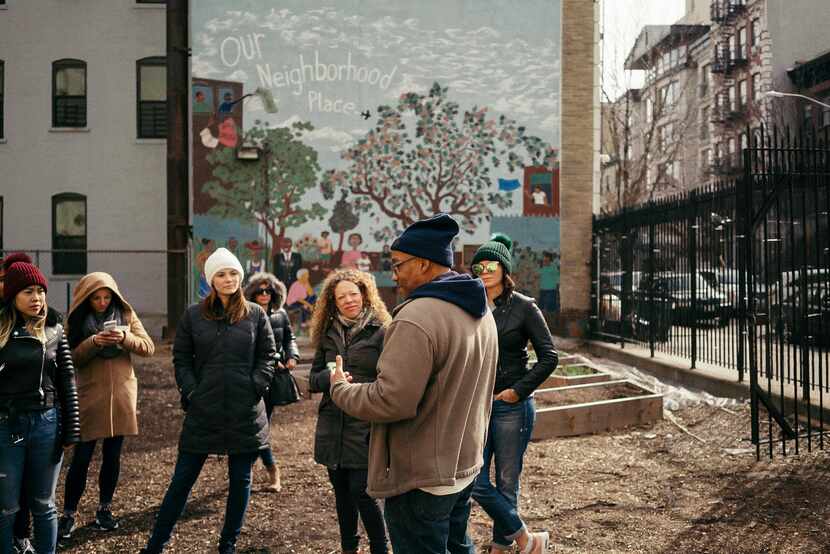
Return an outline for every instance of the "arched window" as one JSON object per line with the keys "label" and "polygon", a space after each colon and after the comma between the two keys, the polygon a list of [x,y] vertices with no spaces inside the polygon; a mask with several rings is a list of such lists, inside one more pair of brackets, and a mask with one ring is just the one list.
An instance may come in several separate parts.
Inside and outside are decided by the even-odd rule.
{"label": "arched window", "polygon": [[73,59],[63,59],[53,62],[52,81],[53,114],[52,121],[52,126],[56,128],[82,128],[87,126],[87,67],[85,61]]}
{"label": "arched window", "polygon": [[136,62],[137,97],[137,138],[166,138],[167,134],[166,72],[166,57],[149,57],[141,59]]}
{"label": "arched window", "polygon": [[82,275],[87,273],[87,256],[85,251],[87,247],[87,204],[85,196],[77,193],[63,193],[52,196],[52,250],[81,250],[77,252],[54,252],[52,257],[53,267],[52,273],[56,275],[63,274]]}

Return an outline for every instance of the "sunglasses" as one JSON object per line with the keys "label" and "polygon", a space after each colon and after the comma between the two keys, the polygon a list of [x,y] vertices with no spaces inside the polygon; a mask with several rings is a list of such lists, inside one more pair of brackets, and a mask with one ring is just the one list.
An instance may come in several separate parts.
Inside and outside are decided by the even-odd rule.
{"label": "sunglasses", "polygon": [[274,291],[270,288],[264,288],[262,289],[258,289],[257,294],[260,295],[272,295]]}
{"label": "sunglasses", "polygon": [[492,261],[485,264],[477,263],[472,265],[472,271],[474,275],[479,276],[485,273],[492,273],[496,272],[499,266],[499,262]]}

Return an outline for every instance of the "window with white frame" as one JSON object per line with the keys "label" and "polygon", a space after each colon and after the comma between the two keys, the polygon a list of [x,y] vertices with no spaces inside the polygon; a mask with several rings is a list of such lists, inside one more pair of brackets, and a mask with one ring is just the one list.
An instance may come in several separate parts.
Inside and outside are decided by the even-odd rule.
{"label": "window with white frame", "polygon": [[75,193],[63,193],[52,196],[52,249],[57,251],[52,254],[53,274],[61,274],[82,275],[87,273],[87,256],[85,251],[87,246],[87,207],[86,196]]}
{"label": "window with white frame", "polygon": [[87,66],[84,61],[73,59],[63,59],[53,62],[52,97],[53,101],[52,108],[52,126],[56,128],[76,127],[80,128],[87,127]]}
{"label": "window with white frame", "polygon": [[710,106],[703,106],[700,111],[700,139],[708,139],[710,135]]}
{"label": "window with white frame", "polygon": [[748,85],[746,80],[739,80],[738,87],[738,99],[739,103],[738,108],[744,108],[748,103]]}
{"label": "window with white frame", "polygon": [[752,96],[753,102],[759,102],[761,99],[761,77],[760,73],[756,73],[751,76],[752,82]]}
{"label": "window with white frame", "polygon": [[166,59],[162,57],[151,57],[138,60],[136,64],[137,92],[137,138],[165,138],[167,134],[166,70]]}
{"label": "window with white frame", "polygon": [[751,22],[751,26],[752,46],[756,47],[760,46],[761,27],[759,18],[754,18]]}
{"label": "window with white frame", "polygon": [[737,37],[736,51],[734,53],[734,57],[738,59],[745,59],[747,56],[747,51],[746,53],[748,43],[747,40],[747,30],[746,26],[742,26],[739,31]]}

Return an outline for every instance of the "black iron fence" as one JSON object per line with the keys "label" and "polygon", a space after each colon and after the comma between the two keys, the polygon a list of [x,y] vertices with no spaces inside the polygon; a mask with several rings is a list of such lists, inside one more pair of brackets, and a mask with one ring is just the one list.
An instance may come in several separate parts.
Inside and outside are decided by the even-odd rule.
{"label": "black iron fence", "polygon": [[594,221],[594,270],[595,334],[604,339],[647,346],[653,354],[659,352],[688,360],[692,369],[702,362],[736,368],[742,377],[745,366],[736,354],[741,347],[737,332],[739,304],[736,230],[735,219],[738,181],[722,181],[691,192],[598,218]]}
{"label": "black iron fence", "polygon": [[788,448],[824,446],[824,396],[830,392],[830,154],[830,129],[822,133],[810,132],[796,136],[762,129],[747,130],[748,146],[743,152],[743,174],[739,178],[713,183],[681,195],[594,219],[593,333],[598,338],[619,342],[623,348],[634,345],[684,361],[693,369],[704,363],[729,369],[740,382],[749,377],[753,410],[752,440],[759,448],[765,444],[772,456],[774,443],[786,454]]}

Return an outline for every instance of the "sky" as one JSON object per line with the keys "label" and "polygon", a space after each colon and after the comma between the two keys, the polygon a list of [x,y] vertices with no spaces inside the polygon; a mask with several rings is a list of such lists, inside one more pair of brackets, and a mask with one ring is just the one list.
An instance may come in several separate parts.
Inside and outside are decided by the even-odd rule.
{"label": "sky", "polygon": [[[611,98],[615,99],[628,88],[637,88],[643,83],[644,71],[625,71],[624,62],[641,28],[646,25],[662,25],[674,23],[683,16],[685,8],[685,0],[602,0],[602,14],[603,52],[603,87]],[[602,102],[608,101],[603,94]]]}

